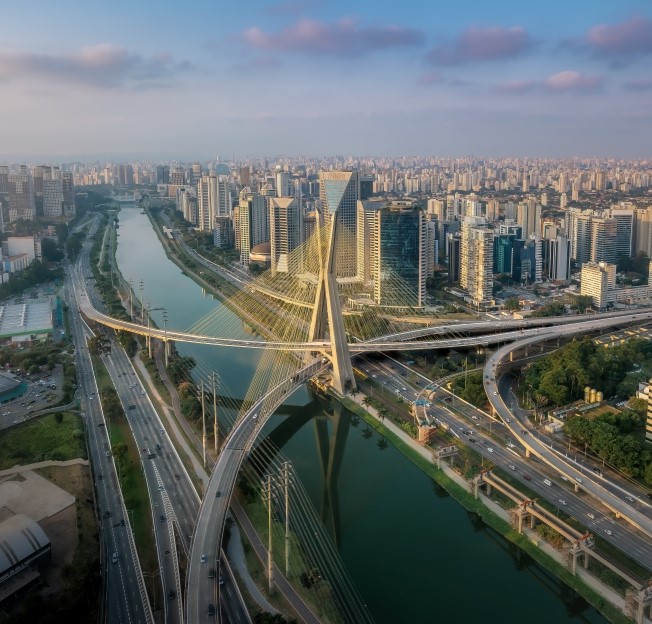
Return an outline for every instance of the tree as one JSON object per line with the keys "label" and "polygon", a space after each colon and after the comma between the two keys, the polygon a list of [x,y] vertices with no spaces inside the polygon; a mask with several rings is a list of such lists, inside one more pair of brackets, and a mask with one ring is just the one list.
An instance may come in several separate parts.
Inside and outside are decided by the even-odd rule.
{"label": "tree", "polygon": [[504,304],[504,309],[506,310],[513,311],[517,311],[521,309],[521,305],[518,299],[518,298],[513,297],[506,300]]}
{"label": "tree", "polygon": [[43,238],[41,241],[41,252],[44,259],[50,262],[59,262],[63,260],[64,254],[55,242],[54,240],[47,238]]}
{"label": "tree", "polygon": [[593,300],[591,296],[584,295],[580,295],[575,298],[575,300],[571,306],[571,309],[576,310],[581,314],[587,312],[585,311],[591,308],[593,304]]}
{"label": "tree", "polygon": [[61,424],[63,421],[63,413],[59,412],[57,412],[54,416],[55,421],[57,424]]}

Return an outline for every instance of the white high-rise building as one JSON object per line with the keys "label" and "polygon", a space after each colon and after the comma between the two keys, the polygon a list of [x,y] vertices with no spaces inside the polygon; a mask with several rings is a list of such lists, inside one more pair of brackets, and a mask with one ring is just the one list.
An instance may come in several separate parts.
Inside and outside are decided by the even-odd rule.
{"label": "white high-rise building", "polygon": [[271,250],[271,267],[273,272],[295,273],[298,268],[298,261],[296,266],[292,265],[291,253],[301,244],[301,214],[300,201],[295,198],[284,197],[280,198],[268,197],[270,221],[269,219]]}
{"label": "white high-rise building", "polygon": [[62,180],[58,179],[48,179],[44,178],[42,182],[43,200],[43,213],[45,218],[60,218],[63,213],[63,191]]}
{"label": "white high-rise building", "polygon": [[581,295],[592,297],[594,306],[601,310],[606,308],[609,301],[609,297],[610,291],[614,290],[616,285],[616,264],[601,262],[597,263],[591,262],[582,265],[581,274]]}
{"label": "white high-rise building", "polygon": [[493,230],[486,226],[486,221],[479,217],[465,217],[462,223],[461,252],[460,286],[468,292],[472,303],[477,306],[490,304],[493,300],[493,243],[494,235]]}
{"label": "white high-rise building", "polygon": [[241,191],[238,209],[239,225],[239,244],[241,264],[248,265],[250,261],[249,257],[251,249],[255,246],[270,241],[270,213],[266,198],[257,193],[253,193],[248,187]]}

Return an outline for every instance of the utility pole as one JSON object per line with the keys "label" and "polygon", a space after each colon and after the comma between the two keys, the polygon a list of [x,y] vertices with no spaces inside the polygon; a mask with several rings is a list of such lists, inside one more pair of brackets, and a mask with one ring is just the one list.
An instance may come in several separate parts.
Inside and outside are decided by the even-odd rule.
{"label": "utility pole", "polygon": [[147,343],[149,359],[151,360],[152,356],[151,337],[149,331],[150,333],[150,311],[148,306],[146,306],[147,308],[147,327],[148,331],[146,337],[146,343]]}
{"label": "utility pole", "polygon": [[164,332],[164,346],[165,362],[165,366],[167,370],[168,364],[168,352],[167,329],[167,312],[165,308],[163,310]]}
{"label": "utility pole", "polygon": [[202,448],[203,464],[206,468],[206,426],[205,413],[204,390],[203,380],[200,385],[200,394],[202,417],[202,429],[203,433],[202,440]]}
{"label": "utility pole", "polygon": [[144,283],[142,279],[141,279],[139,284],[140,296],[141,318],[141,324],[145,325],[144,324],[144,314],[145,314],[143,297],[144,287]]}
{"label": "utility pole", "polygon": [[216,374],[214,370],[212,375],[213,395],[213,407],[214,421],[213,425],[214,441],[214,450],[217,455],[219,446],[218,441],[219,431],[218,422],[217,399],[217,387]]}
{"label": "utility pole", "polygon": [[285,504],[285,574],[286,578],[289,578],[289,558],[290,546],[289,523],[289,511],[290,513],[289,504],[289,462],[287,461],[283,463],[284,476]]}
{"label": "utility pole", "polygon": [[134,321],[133,320],[133,280],[129,279],[129,288],[130,308],[130,320]]}
{"label": "utility pole", "polygon": [[273,581],[272,576],[273,572],[272,535],[272,498],[271,477],[268,473],[267,478],[265,493],[267,497],[268,517],[268,586],[269,594],[271,595],[273,588]]}

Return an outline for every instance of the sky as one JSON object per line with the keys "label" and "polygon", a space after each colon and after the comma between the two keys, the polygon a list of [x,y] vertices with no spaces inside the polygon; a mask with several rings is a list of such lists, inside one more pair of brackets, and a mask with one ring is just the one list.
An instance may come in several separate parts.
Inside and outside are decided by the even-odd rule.
{"label": "sky", "polygon": [[184,2],[165,0],[60,0],[4,3],[0,10],[0,159],[72,157],[194,159],[329,155],[386,156],[410,155],[652,158],[652,2],[648,0],[548,0],[544,2],[467,0],[463,2],[427,0],[199,0]]}

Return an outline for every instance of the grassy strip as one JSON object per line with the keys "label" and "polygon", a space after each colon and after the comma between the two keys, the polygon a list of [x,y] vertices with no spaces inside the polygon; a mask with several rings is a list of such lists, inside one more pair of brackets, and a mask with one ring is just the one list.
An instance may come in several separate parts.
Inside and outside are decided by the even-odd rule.
{"label": "grassy strip", "polygon": [[86,458],[86,448],[84,442],[83,424],[81,418],[77,415],[65,412],[56,414],[50,414],[32,419],[25,423],[8,429],[0,433],[0,469],[7,469],[13,466],[49,460],[62,461],[78,458]]}
{"label": "grassy strip", "polygon": [[631,624],[631,620],[578,577],[572,575],[570,571],[512,528],[509,524],[490,510],[485,505],[434,465],[429,462],[355,403],[349,399],[337,397],[346,408],[362,418],[388,439],[396,448],[418,467],[440,485],[460,504],[466,509],[475,513],[490,527],[523,550],[543,567],[552,573],[580,595],[612,622],[616,624]]}

